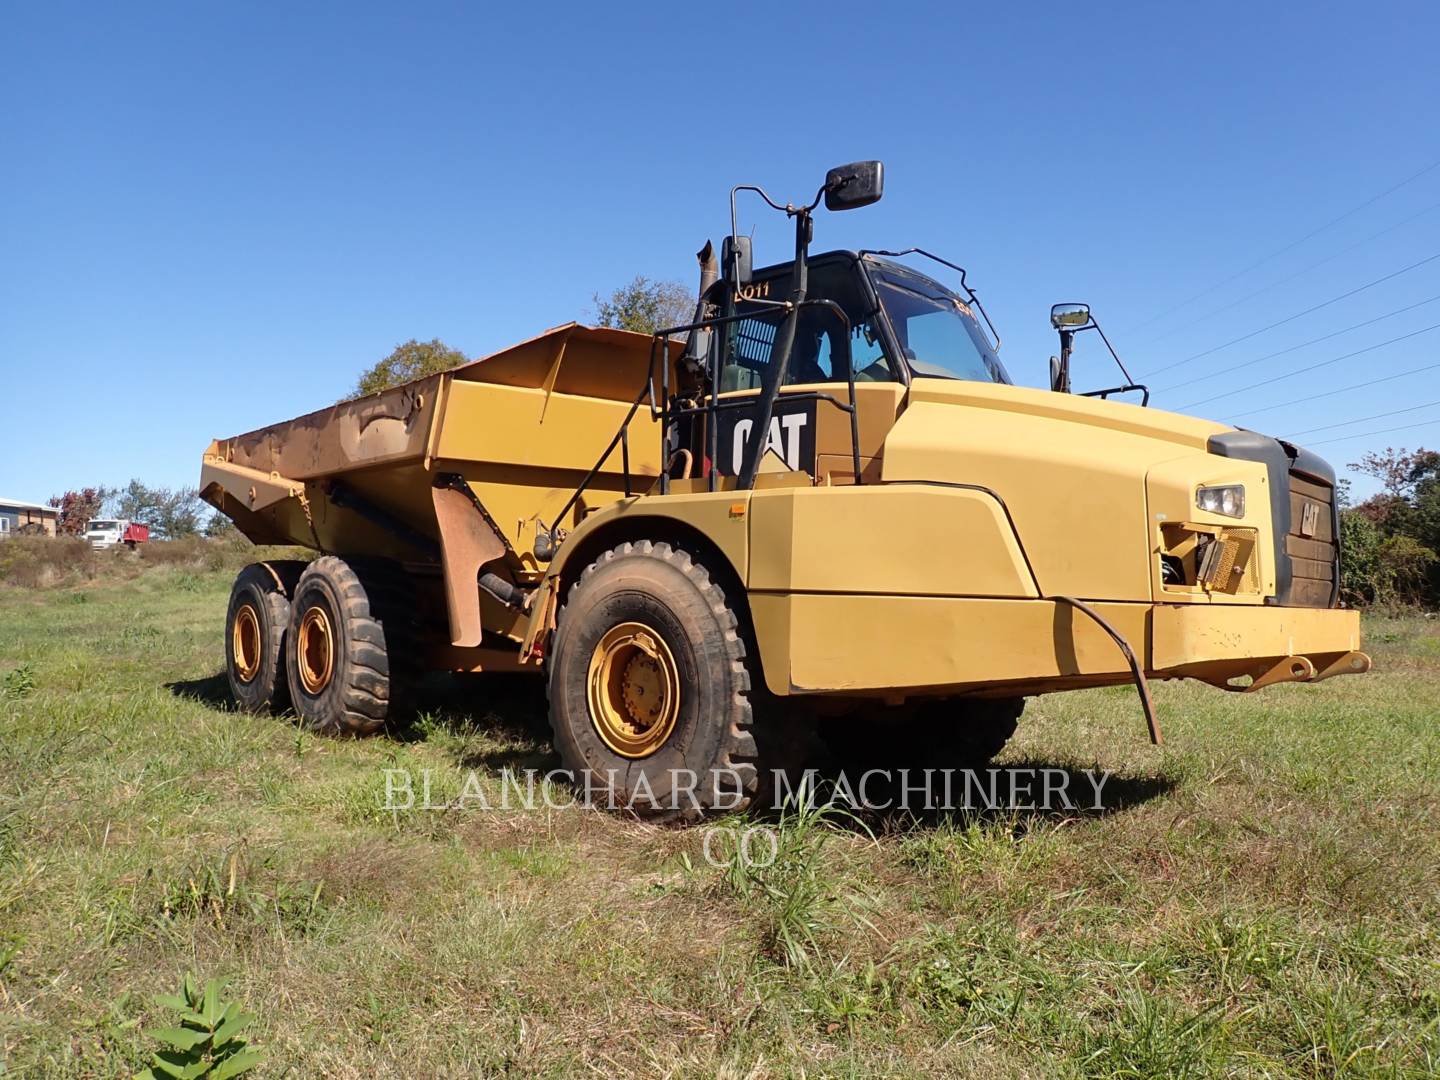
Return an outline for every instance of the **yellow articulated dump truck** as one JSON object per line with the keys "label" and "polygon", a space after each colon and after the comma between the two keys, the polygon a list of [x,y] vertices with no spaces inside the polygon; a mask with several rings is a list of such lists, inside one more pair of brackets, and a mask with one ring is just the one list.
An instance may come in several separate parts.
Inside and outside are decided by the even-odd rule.
{"label": "yellow articulated dump truck", "polygon": [[[1194,678],[1224,689],[1253,689],[1367,671],[1357,613],[1339,607],[1338,528],[1334,472],[1299,446],[1221,424],[1148,408],[1128,375],[1122,386],[1084,396],[1069,391],[1069,355],[1076,333],[1096,327],[1084,305],[1056,305],[1051,315],[1062,341],[1048,391],[1015,386],[999,358],[997,337],[963,270],[926,252],[809,252],[815,209],[845,210],[874,202],[881,194],[881,165],[866,161],[831,171],[812,203],[780,205],[758,187],[738,186],[731,194],[732,232],[718,258],[707,243],[692,323],[653,336],[568,324],[468,365],[213,444],[203,455],[201,494],[255,543],[297,543],[321,553],[311,562],[267,562],[246,567],[235,581],[226,624],[226,670],[236,701],[246,710],[294,710],[302,723],[322,733],[366,735],[385,726],[410,679],[423,670],[531,671],[547,679],[554,744],[567,769],[630,801],[638,793],[672,809],[678,786],[697,810],[744,805],[762,790],[794,727],[811,723],[823,739],[828,722],[869,734],[878,756],[904,745],[922,748],[924,765],[974,765],[994,754],[1014,731],[1025,697],[1057,691],[1135,682],[1156,740],[1161,736],[1145,689],[1145,679]],[[751,192],[795,222],[795,257],[784,264],[754,268],[750,241],[733,228],[736,195]]]}

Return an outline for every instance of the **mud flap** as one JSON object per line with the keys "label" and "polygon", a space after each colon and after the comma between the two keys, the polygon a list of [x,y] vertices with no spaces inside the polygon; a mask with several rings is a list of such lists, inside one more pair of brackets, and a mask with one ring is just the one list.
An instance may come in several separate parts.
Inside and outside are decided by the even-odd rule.
{"label": "mud flap", "polygon": [[440,535],[446,599],[453,645],[472,648],[481,644],[483,633],[478,581],[480,569],[486,564],[504,555],[507,549],[501,536],[476,506],[470,492],[452,487],[432,487],[432,498]]}

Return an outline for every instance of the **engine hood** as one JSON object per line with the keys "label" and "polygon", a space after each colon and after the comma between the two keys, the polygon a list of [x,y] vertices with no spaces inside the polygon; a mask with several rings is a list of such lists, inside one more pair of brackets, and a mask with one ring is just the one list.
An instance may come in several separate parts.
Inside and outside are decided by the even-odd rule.
{"label": "engine hood", "polygon": [[1236,430],[1233,426],[1176,413],[1115,401],[1108,401],[1026,387],[945,379],[918,378],[911,384],[910,402],[928,402],[985,408],[1068,422],[1156,439],[1204,451],[1212,436]]}
{"label": "engine hood", "polygon": [[[956,485],[984,488],[1003,502],[1043,591],[1103,600],[1143,600],[1151,595],[1147,475],[1156,465],[1192,457],[1198,469],[1225,468],[1224,460],[1207,452],[1210,438],[1234,430],[1225,425],[1147,408],[1020,387],[934,379],[917,379],[884,445],[882,476],[884,482]],[[945,542],[965,543],[963,536]]]}

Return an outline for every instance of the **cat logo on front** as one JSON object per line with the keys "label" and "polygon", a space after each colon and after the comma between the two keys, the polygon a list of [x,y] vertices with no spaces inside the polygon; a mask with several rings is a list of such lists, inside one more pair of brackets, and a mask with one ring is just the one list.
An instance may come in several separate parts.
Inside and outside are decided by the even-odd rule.
{"label": "cat logo on front", "polygon": [[[769,435],[761,454],[774,450],[784,461],[791,470],[800,469],[801,431],[807,424],[809,418],[802,414],[772,417]],[[745,446],[753,429],[753,420],[747,418],[736,421],[732,461],[737,473],[743,459]]]}
{"label": "cat logo on front", "polygon": [[[815,418],[815,404],[813,400],[791,403],[785,403],[783,396],[775,405],[767,436],[761,451],[762,457],[772,451],[792,470],[814,472],[816,451]],[[721,472],[728,475],[738,475],[742,470],[747,443],[754,432],[754,415],[743,415],[742,410],[733,410],[727,415],[723,414],[719,431]]]}

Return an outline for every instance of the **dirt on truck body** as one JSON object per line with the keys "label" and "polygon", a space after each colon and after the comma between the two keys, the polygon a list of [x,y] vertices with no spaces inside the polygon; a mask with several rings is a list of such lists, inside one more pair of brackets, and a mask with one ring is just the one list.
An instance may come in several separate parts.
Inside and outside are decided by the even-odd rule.
{"label": "dirt on truck body", "polygon": [[[1014,386],[999,358],[998,341],[961,268],[920,251],[808,253],[813,208],[850,209],[880,197],[878,162],[834,169],[809,207],[766,202],[796,219],[796,259],[755,270],[746,237],[731,235],[719,260],[705,245],[694,323],[654,336],[569,324],[463,367],[210,445],[202,464],[201,493],[255,542],[301,544],[323,554],[310,563],[257,563],[238,576],[227,619],[226,667],[237,701],[251,710],[290,708],[318,731],[367,734],[390,720],[407,680],[422,670],[531,671],[547,679],[554,741],[565,765],[628,798],[643,790],[650,809],[672,808],[677,775],[689,777],[692,808],[731,807],[755,798],[796,724],[857,732],[882,757],[904,744],[923,748],[927,766],[973,765],[997,751],[1014,728],[1027,695],[1135,682],[1158,740],[1145,679],[1192,677],[1232,691],[1368,671],[1356,613],[1340,608],[1334,472],[1303,448],[1224,425],[1108,399],[1145,390],[1132,382],[1087,395],[1069,393],[1068,358],[1077,332],[1098,329],[1084,305],[1057,305],[1051,316],[1062,340],[1049,391]],[[913,254],[960,272],[958,291],[900,259]]]}

